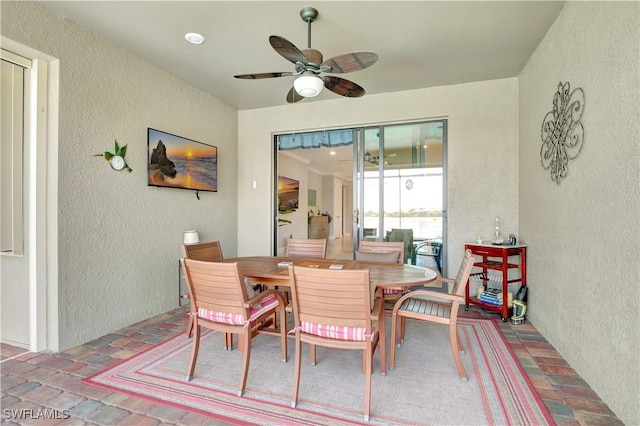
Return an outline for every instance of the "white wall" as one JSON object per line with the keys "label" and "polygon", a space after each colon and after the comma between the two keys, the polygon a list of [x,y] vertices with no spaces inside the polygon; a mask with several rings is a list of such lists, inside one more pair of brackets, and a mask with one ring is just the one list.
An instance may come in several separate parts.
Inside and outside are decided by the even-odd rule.
{"label": "white wall", "polygon": [[[462,258],[463,244],[474,239],[477,234],[491,235],[495,215],[500,216],[504,233],[518,233],[518,96],[517,79],[513,78],[387,94],[371,95],[356,99],[336,98],[327,94],[327,100],[312,101],[304,100],[296,104],[255,110],[240,111],[238,115],[239,125],[238,149],[241,160],[238,166],[238,255],[262,255],[270,253],[271,232],[269,208],[273,199],[272,186],[272,168],[263,160],[272,156],[272,133],[312,130],[327,127],[333,128],[444,117],[449,119],[448,175],[449,219],[449,265],[456,270]],[[258,181],[258,189],[252,190],[251,183],[254,179]]]}
{"label": "white wall", "polygon": [[325,210],[323,203],[323,192],[322,181],[323,175],[316,173],[312,171],[309,171],[308,176],[308,189],[312,189],[316,191],[316,206],[321,212]]}
{"label": "white wall", "polygon": [[354,212],[353,203],[353,187],[352,189],[353,181],[344,181],[343,208],[343,234],[346,236],[353,236],[353,210]]}
{"label": "white wall", "polygon": [[[220,239],[226,257],[237,253],[237,188],[236,183],[237,147],[237,111],[123,49],[114,45],[70,22],[55,16],[35,2],[1,2],[2,36],[59,59],[60,80],[52,84],[60,91],[58,121],[50,124],[52,129],[58,128],[58,162],[50,166],[58,171],[58,186],[49,185],[49,191],[57,191],[59,233],[50,236],[58,251],[57,273],[59,309],[50,326],[59,328],[59,336],[48,343],[51,350],[64,350],[178,306],[178,262],[184,229],[198,229],[202,240]],[[192,191],[147,187],[147,126],[217,146],[219,158],[218,193],[200,193],[200,202]],[[128,146],[126,159],[134,173],[113,171],[104,160],[92,155],[113,149],[114,138]]]}
{"label": "white wall", "polygon": [[332,216],[332,222],[329,223],[328,236],[329,239],[335,239],[334,230],[335,222],[333,219],[336,217],[334,205],[335,195],[335,188],[334,183],[336,179],[333,175],[325,175],[322,180],[323,194],[322,198],[323,212],[326,211]]}
{"label": "white wall", "polygon": [[[536,327],[626,425],[640,425],[640,285],[640,186],[639,182],[640,142],[640,2],[568,2],[558,18],[520,75],[520,231],[529,244],[529,317]],[[584,89],[586,102],[582,122],[585,129],[584,146],[578,157],[569,163],[568,176],[558,185],[551,181],[549,172],[540,165],[541,129],[543,118],[552,107],[552,98],[560,81]]]}

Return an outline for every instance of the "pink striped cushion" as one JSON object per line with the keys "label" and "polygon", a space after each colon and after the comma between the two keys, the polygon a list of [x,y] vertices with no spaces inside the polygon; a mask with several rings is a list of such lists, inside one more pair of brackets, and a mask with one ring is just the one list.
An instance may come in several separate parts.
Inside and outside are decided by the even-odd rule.
{"label": "pink striped cushion", "polygon": [[390,295],[394,295],[399,293],[399,290],[395,289],[385,289],[387,288],[383,289],[383,294]]}
{"label": "pink striped cushion", "polygon": [[323,337],[331,338],[339,340],[365,341],[369,337],[373,337],[365,335],[366,329],[362,327],[355,327],[333,326],[326,325],[302,321],[300,328],[303,332]]}
{"label": "pink striped cushion", "polygon": [[[238,314],[214,311],[203,308],[198,308],[198,317],[214,322],[217,322],[235,325],[243,325],[247,322],[243,314]],[[268,310],[272,309],[278,305],[278,300],[276,296],[270,295],[264,299],[259,303],[250,309],[250,321],[258,317]]]}

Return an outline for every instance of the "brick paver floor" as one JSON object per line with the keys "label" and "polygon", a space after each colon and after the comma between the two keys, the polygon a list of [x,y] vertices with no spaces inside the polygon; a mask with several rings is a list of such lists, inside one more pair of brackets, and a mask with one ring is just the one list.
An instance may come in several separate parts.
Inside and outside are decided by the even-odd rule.
{"label": "brick paver floor", "polygon": [[[186,308],[179,308],[139,323],[119,330],[61,353],[33,353],[3,343],[1,347],[0,379],[1,389],[2,424],[124,425],[216,425],[221,423],[203,416],[84,384],[81,379],[116,363],[184,331],[187,321]],[[519,325],[500,322],[497,315],[472,307],[469,312],[461,312],[464,317],[497,318],[502,331],[547,407],[558,425],[622,425],[622,423],[534,327],[527,323]],[[59,417],[44,421],[44,417]]]}

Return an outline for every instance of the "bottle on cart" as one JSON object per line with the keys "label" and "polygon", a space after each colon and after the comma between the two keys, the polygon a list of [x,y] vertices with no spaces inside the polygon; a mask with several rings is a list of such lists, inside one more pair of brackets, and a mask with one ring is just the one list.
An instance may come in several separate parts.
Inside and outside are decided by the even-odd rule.
{"label": "bottle on cart", "polygon": [[500,222],[499,217],[495,217],[495,229],[494,233],[495,237],[490,241],[493,243],[499,245],[503,244],[504,240],[500,237],[501,233],[500,226]]}

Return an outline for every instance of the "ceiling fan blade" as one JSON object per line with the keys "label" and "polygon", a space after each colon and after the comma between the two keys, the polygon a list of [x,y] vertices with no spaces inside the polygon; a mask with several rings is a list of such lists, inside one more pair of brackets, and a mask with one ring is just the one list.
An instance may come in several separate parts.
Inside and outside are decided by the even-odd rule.
{"label": "ceiling fan blade", "polygon": [[304,99],[304,97],[298,94],[293,86],[288,93],[286,97],[286,99],[288,103],[294,103]]}
{"label": "ceiling fan blade", "polygon": [[276,78],[286,76],[290,76],[294,74],[291,72],[271,72],[269,73],[244,74],[240,75],[234,75],[235,78],[242,79],[257,79]]}
{"label": "ceiling fan blade", "polygon": [[362,97],[365,93],[365,89],[355,83],[345,79],[339,77],[331,76],[324,76],[323,79],[325,83],[325,87],[329,90],[339,95],[347,97]]}
{"label": "ceiling fan blade", "polygon": [[295,63],[300,62],[306,65],[308,62],[305,56],[297,47],[287,40],[279,36],[273,35],[269,37],[269,41],[274,50],[286,59],[295,64]]}
{"label": "ceiling fan blade", "polygon": [[371,52],[352,52],[343,55],[331,58],[324,62],[321,66],[326,66],[331,67],[331,70],[326,72],[337,73],[349,73],[367,68],[374,64],[378,59],[378,55]]}

